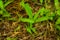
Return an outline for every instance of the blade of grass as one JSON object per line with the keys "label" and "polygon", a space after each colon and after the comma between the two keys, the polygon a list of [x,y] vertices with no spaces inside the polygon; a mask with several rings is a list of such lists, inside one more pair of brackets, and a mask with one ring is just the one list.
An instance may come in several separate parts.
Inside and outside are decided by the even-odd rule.
{"label": "blade of grass", "polygon": [[57,10],[57,14],[60,16],[60,8]]}
{"label": "blade of grass", "polygon": [[37,33],[35,28],[31,28],[32,32],[33,31],[36,35]]}
{"label": "blade of grass", "polygon": [[4,10],[4,5],[2,0],[0,0],[0,7],[3,12],[4,13],[2,13],[4,17],[10,17],[10,13],[9,15],[8,12],[6,10],[5,8]]}
{"label": "blade of grass", "polygon": [[60,24],[60,17],[59,17],[56,22],[56,24]]}
{"label": "blade of grass", "polygon": [[4,8],[3,11],[3,17],[10,17],[11,16]]}
{"label": "blade of grass", "polygon": [[23,22],[33,23],[35,22],[31,19],[25,18],[21,18],[19,19]]}
{"label": "blade of grass", "polygon": [[4,9],[3,1],[1,0],[0,1],[0,8],[3,9]]}
{"label": "blade of grass", "polygon": [[8,20],[16,21],[18,19],[14,18],[8,18]]}
{"label": "blade of grass", "polygon": [[59,25],[55,25],[55,28],[59,30],[60,30],[60,26]]}
{"label": "blade of grass", "polygon": [[20,3],[21,5],[26,11],[29,17],[29,18],[33,18],[32,12],[31,8],[27,2],[25,5],[23,1]]}
{"label": "blade of grass", "polygon": [[18,25],[18,27],[14,30],[15,32],[19,30],[20,30],[20,25]]}
{"label": "blade of grass", "polygon": [[59,9],[59,0],[54,0],[55,5],[56,9]]}
{"label": "blade of grass", "polygon": [[12,1],[8,1],[4,4],[4,8],[5,7],[9,4],[15,0],[10,0]]}
{"label": "blade of grass", "polygon": [[27,13],[29,16],[29,18],[33,18],[32,11],[28,3],[27,5],[26,3],[25,8],[25,9]]}
{"label": "blade of grass", "polygon": [[45,16],[40,18],[39,17],[36,21],[36,22],[40,22],[45,21],[49,19],[49,17]]}
{"label": "blade of grass", "polygon": [[40,9],[40,15],[46,14],[43,12],[45,12],[45,8],[44,7]]}
{"label": "blade of grass", "polygon": [[3,14],[3,10],[0,10],[0,14]]}
{"label": "blade of grass", "polygon": [[29,26],[32,31],[36,34],[37,34],[36,30],[37,29],[33,28],[33,23],[29,23],[31,24]]}
{"label": "blade of grass", "polygon": [[27,33],[28,31],[31,35],[32,33],[32,32],[30,28],[31,27],[27,27],[26,25]]}
{"label": "blade of grass", "polygon": [[37,13],[36,11],[36,14],[34,16],[34,22],[38,17],[41,9],[39,9]]}

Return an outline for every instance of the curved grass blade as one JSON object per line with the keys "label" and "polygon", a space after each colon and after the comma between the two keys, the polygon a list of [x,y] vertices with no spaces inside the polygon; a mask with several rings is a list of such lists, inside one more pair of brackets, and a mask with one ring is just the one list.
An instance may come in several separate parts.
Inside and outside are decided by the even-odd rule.
{"label": "curved grass blade", "polygon": [[10,0],[12,1],[8,1],[4,4],[4,8],[5,7],[9,4],[15,0]]}
{"label": "curved grass blade", "polygon": [[25,4],[25,9],[29,17],[29,18],[33,18],[32,11],[29,5],[30,4]]}
{"label": "curved grass blade", "polygon": [[21,5],[26,11],[29,17],[29,18],[33,18],[32,12],[31,8],[27,2],[25,5],[23,1],[20,3]]}

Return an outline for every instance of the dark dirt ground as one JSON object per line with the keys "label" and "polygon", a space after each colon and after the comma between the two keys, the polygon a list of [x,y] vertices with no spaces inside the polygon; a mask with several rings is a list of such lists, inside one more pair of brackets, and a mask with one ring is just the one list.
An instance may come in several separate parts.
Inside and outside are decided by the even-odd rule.
{"label": "dark dirt ground", "polygon": [[[32,35],[27,32],[25,27],[24,27],[27,23],[20,22],[16,21],[15,22],[13,21],[9,21],[7,19],[0,21],[0,40],[6,40],[7,37],[12,37],[13,38],[17,37],[17,40],[57,40],[58,35],[57,37],[57,31],[54,27],[54,22],[50,21],[41,22],[33,24],[34,28],[38,29],[37,30],[37,35],[33,36],[31,36],[35,34],[33,33]],[[24,17],[27,17],[25,10],[19,5],[20,1],[21,0],[15,0],[15,1],[9,4],[6,8],[7,11],[11,13],[12,17],[16,17],[14,18],[18,19],[18,16],[16,15],[17,13]],[[39,5],[39,1],[35,2],[29,1],[31,0],[26,0],[25,2],[29,3],[33,11],[33,13],[38,11],[38,9],[44,6],[44,2],[43,5]],[[48,7],[46,8],[50,8],[52,11],[53,9],[52,10],[53,5],[50,5],[54,2],[50,2]],[[19,29],[21,30],[17,30],[15,33],[14,31],[17,27],[19,24],[21,28]]]}

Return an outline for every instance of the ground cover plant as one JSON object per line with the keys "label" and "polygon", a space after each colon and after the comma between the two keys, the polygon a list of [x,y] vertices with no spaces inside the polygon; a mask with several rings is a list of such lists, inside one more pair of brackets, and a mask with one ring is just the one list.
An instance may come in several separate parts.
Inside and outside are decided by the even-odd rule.
{"label": "ground cover plant", "polygon": [[60,1],[58,0],[0,0],[0,40],[60,40],[60,31],[59,33],[60,29]]}

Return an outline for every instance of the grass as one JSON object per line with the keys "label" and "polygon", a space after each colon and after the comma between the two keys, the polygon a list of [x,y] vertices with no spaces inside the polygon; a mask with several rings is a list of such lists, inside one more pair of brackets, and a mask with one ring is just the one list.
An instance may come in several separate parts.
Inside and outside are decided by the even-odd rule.
{"label": "grass", "polygon": [[[36,28],[33,27],[33,24],[38,23],[38,22],[44,22],[44,21],[54,21],[54,26],[56,30],[59,30],[60,31],[60,6],[59,6],[59,0],[54,0],[54,8],[55,8],[54,12],[53,11],[51,11],[51,9],[47,9],[46,6],[48,6],[48,3],[46,3],[47,1],[45,0],[45,1],[42,0],[39,0],[41,5],[43,5],[43,2],[45,2],[45,4],[44,5],[45,7],[42,7],[37,12],[34,13],[32,12],[32,9],[28,3],[25,3],[25,1],[23,0],[20,2],[20,6],[22,6],[26,12],[26,14],[27,14],[28,18],[23,18],[23,17],[21,17],[21,15],[17,14],[19,18],[18,20],[20,22],[22,21],[22,22],[29,23],[26,25],[25,26],[28,33],[33,34],[34,33],[37,34]],[[13,21],[16,21],[16,18],[12,18],[9,12],[5,9],[7,5],[8,6],[11,2],[13,2],[14,0],[11,1],[7,1],[4,4],[2,0],[0,0],[0,15],[2,15],[2,18],[0,18],[0,20],[3,20],[3,17],[7,18],[7,20],[13,20]],[[18,40],[16,38],[10,38],[10,37],[7,38],[7,40]],[[18,27],[13,31],[16,32],[17,30],[20,30],[20,25],[18,25]],[[36,2],[37,0],[31,0],[33,1]],[[50,2],[50,0],[48,2]],[[58,40],[59,40],[59,37]],[[41,16],[39,17],[39,16]],[[57,18],[56,17],[57,17]],[[55,19],[56,18],[56,19]],[[55,20],[56,20],[56,21]]]}
{"label": "grass", "polygon": [[1,14],[3,18],[1,18],[2,21],[4,17],[8,19],[9,20],[11,20],[15,21],[16,19],[15,18],[11,18],[11,16],[9,12],[5,9],[7,7],[5,6],[9,6],[7,5],[14,1],[15,0],[10,1],[6,1],[4,4],[2,0],[0,0],[0,16]]}
{"label": "grass", "polygon": [[4,1],[0,0],[0,5],[1,13],[0,14],[1,14],[5,17],[10,17],[10,14],[6,11],[5,7],[10,3],[8,2],[7,1],[4,5],[3,2]]}
{"label": "grass", "polygon": [[[38,12],[36,12],[33,16],[32,10],[28,3],[24,3],[24,2],[23,0],[20,4],[25,10],[27,14],[29,17],[30,18],[21,18],[19,19],[23,22],[25,22],[29,23],[29,26],[26,27],[28,32],[29,32],[31,35],[33,30],[34,33],[37,33],[35,28],[32,27],[34,23],[40,22],[48,20],[53,20],[53,17],[56,15],[54,13],[50,14],[50,10],[45,9],[44,7],[38,10]],[[43,17],[38,18],[38,16],[42,15],[41,16]],[[44,15],[45,15],[45,16],[44,17]]]}
{"label": "grass", "polygon": [[[24,1],[21,2],[20,4],[21,4],[21,6],[25,9],[26,12],[27,12],[27,14],[29,16],[29,18],[21,18],[21,20],[22,22],[27,22],[30,24],[28,27],[26,27],[28,32],[32,34],[32,32],[31,31],[33,31],[34,33],[36,33],[36,29],[33,28],[32,26],[32,24],[36,23],[36,22],[42,22],[42,21],[46,21],[46,20],[53,20],[56,15],[56,13],[57,13],[57,15],[59,15],[60,16],[59,1],[58,0],[54,0],[55,3],[55,5],[57,12],[55,11],[55,12],[50,12],[51,10],[46,9],[44,7],[38,10],[38,12],[36,12],[36,14],[34,16],[32,12],[32,10],[28,3],[24,3]],[[57,20],[55,25],[57,25],[56,28],[60,30],[60,26],[58,26],[57,24],[60,24],[60,21],[59,21],[60,20],[60,17],[59,16]],[[41,4],[43,3],[43,0],[40,0]],[[41,15],[42,17],[38,18],[38,16],[40,16]],[[47,5],[47,3],[44,4]],[[45,1],[46,2],[46,1]],[[55,13],[56,12],[56,13]],[[34,29],[34,30],[33,29]]]}
{"label": "grass", "polygon": [[58,18],[56,22],[55,21],[56,29],[60,30],[60,24],[59,26],[60,22],[59,19],[60,21],[60,9],[59,4],[59,0],[55,0],[54,3],[55,1],[55,7],[57,11],[56,12],[57,16],[58,14]]}

